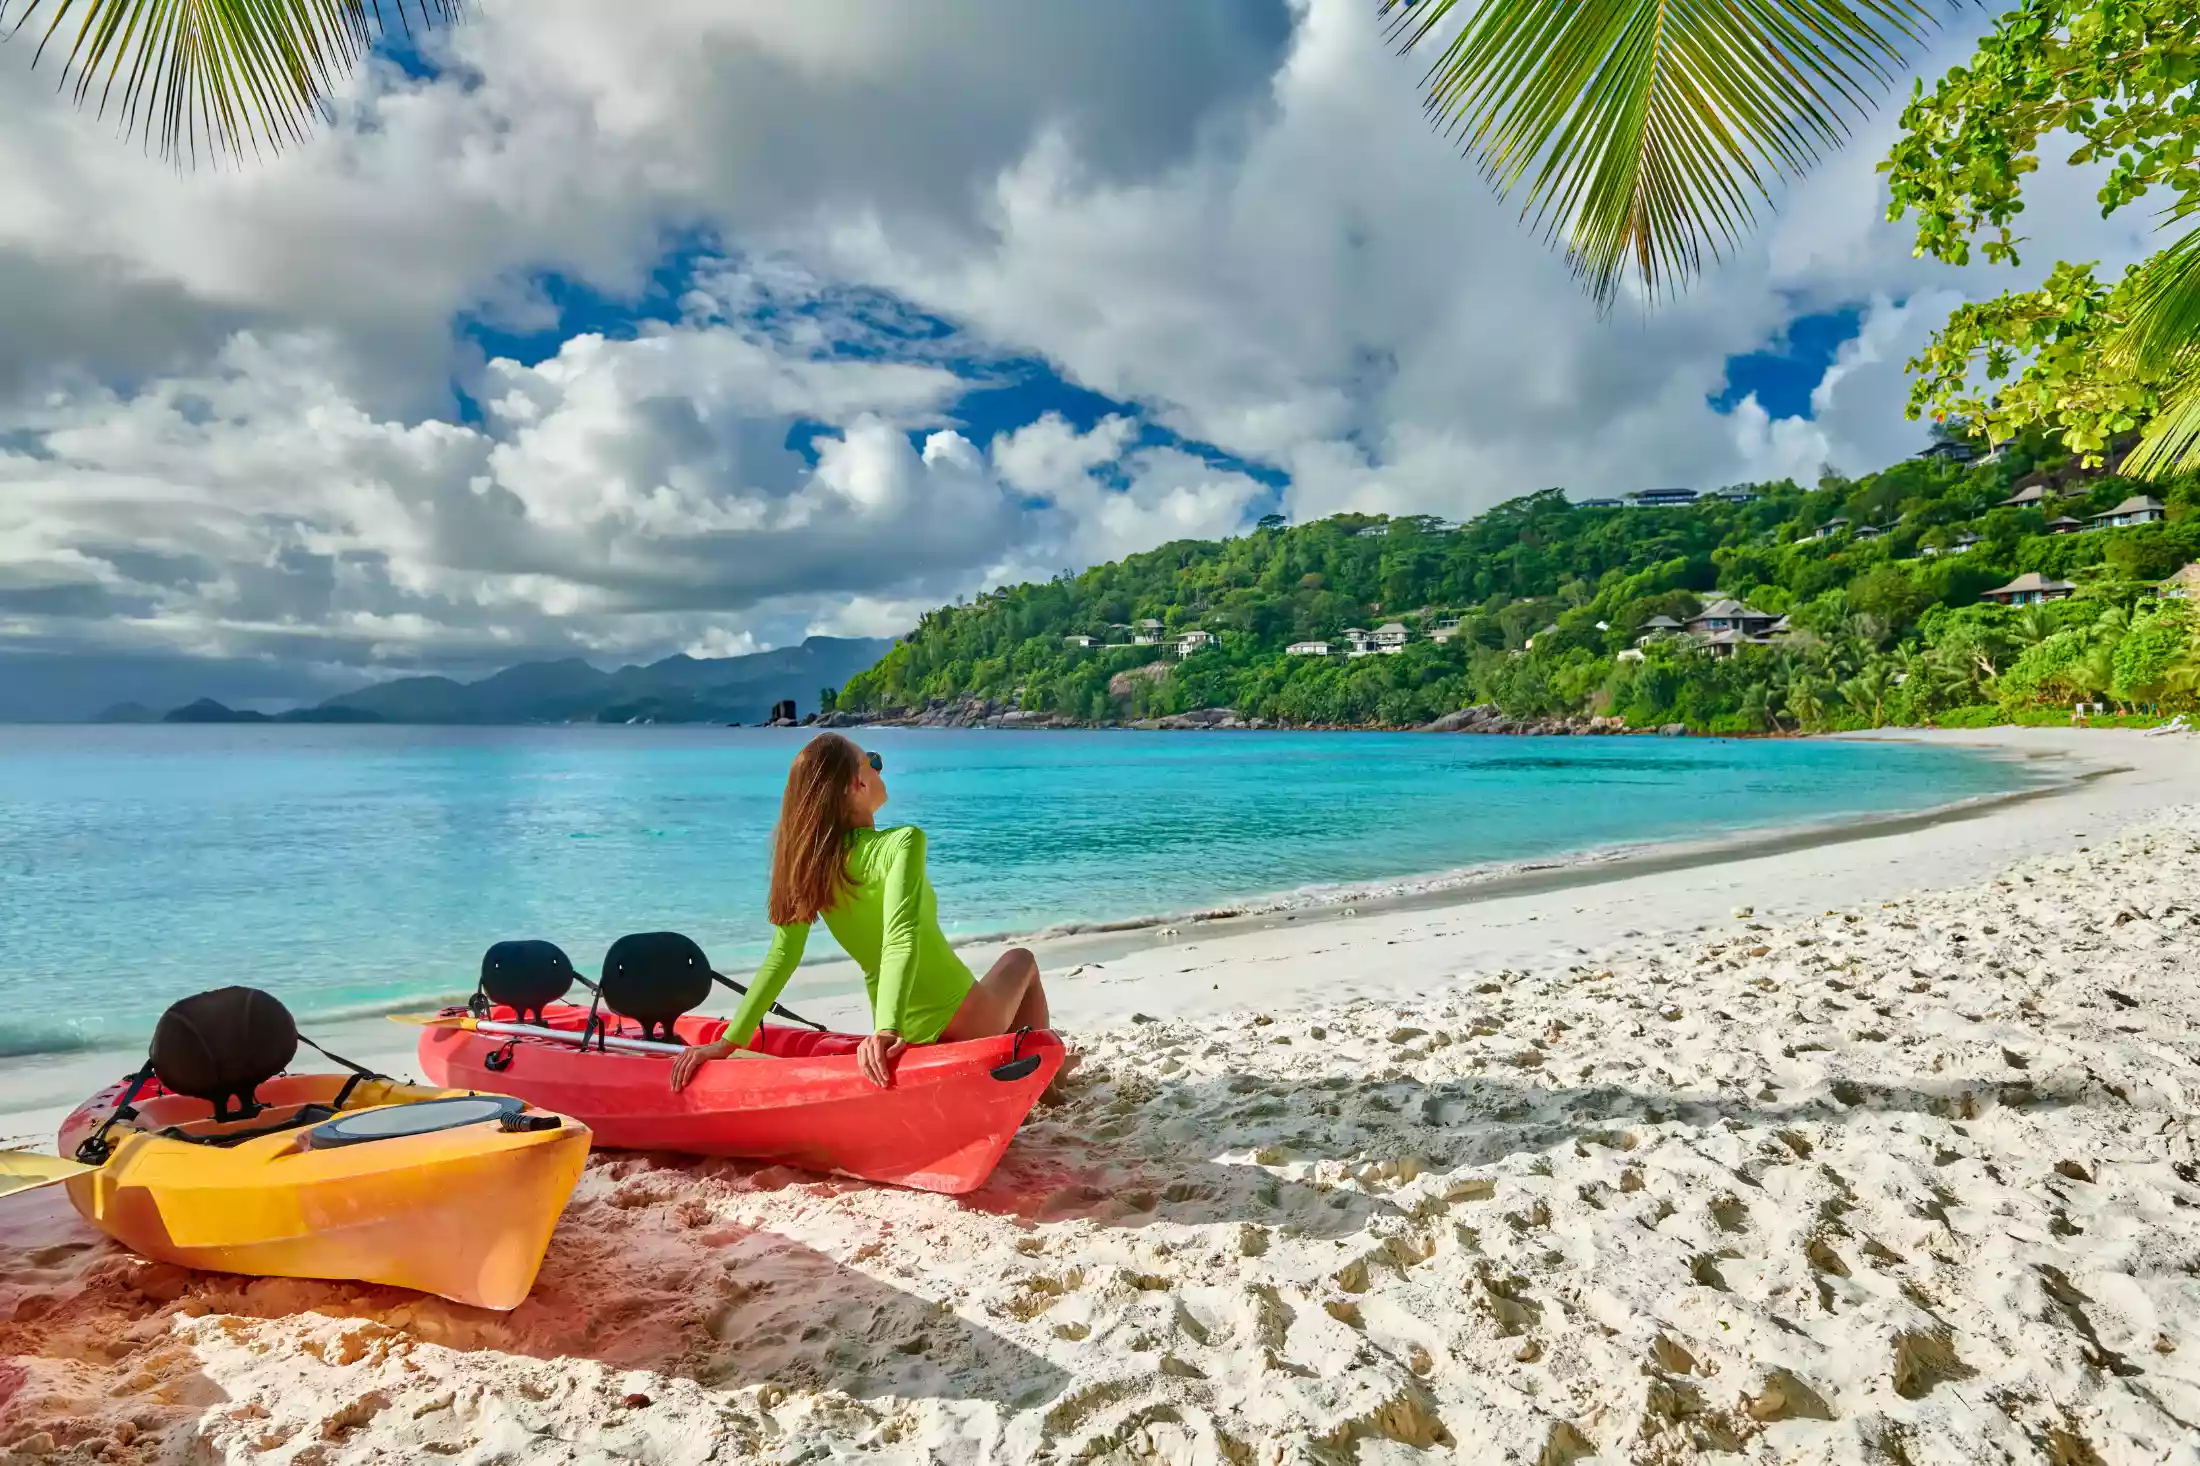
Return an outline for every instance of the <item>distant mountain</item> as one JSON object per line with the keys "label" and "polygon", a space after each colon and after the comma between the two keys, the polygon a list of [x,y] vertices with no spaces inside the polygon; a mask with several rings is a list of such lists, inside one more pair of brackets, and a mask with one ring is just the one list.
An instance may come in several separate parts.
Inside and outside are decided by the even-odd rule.
{"label": "distant mountain", "polygon": [[798,645],[740,657],[701,659],[680,655],[607,673],[579,659],[524,663],[469,684],[438,676],[402,678],[343,694],[307,711],[327,715],[350,714],[384,722],[482,725],[581,722],[761,722],[776,701],[793,698],[803,712],[816,711],[819,689],[838,687],[879,660],[892,645],[891,640],[812,637]]}
{"label": "distant mountain", "polygon": [[378,723],[386,720],[368,711],[340,706],[320,706],[288,710],[274,716],[274,721],[287,723],[344,724]]}
{"label": "distant mountain", "polygon": [[254,711],[233,709],[211,698],[201,698],[185,706],[170,711],[160,720],[166,723],[265,723],[274,721],[269,715]]}
{"label": "distant mountain", "polygon": [[154,710],[151,721],[159,722],[159,712],[208,696],[232,707],[279,707],[309,705],[360,686],[366,680],[354,672],[246,658],[212,658],[176,654],[120,653],[48,644],[32,649],[0,637],[0,723],[83,723],[130,704]]}
{"label": "distant mountain", "polygon": [[146,718],[103,718],[102,721],[155,721],[180,724],[216,723],[375,723],[385,721],[371,713],[349,708],[311,708],[295,709],[272,715],[250,710],[233,709],[213,699],[203,698],[163,715]]}
{"label": "distant mountain", "polygon": [[109,707],[100,712],[92,721],[104,724],[135,724],[154,723],[162,720],[162,715],[156,710],[137,702],[123,702]]}

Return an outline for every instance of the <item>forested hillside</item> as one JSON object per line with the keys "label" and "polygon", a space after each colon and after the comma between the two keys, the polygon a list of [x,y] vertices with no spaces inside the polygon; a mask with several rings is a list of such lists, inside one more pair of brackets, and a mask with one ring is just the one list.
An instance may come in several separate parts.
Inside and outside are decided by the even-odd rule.
{"label": "forested hillside", "polygon": [[[1557,489],[1513,500],[1465,524],[1348,515],[1293,527],[1272,519],[1252,534],[1221,542],[1186,541],[1048,583],[1011,586],[932,613],[876,666],[846,683],[838,706],[860,714],[919,707],[939,698],[982,697],[1098,723],[1221,707],[1284,724],[1410,726],[1483,701],[1517,717],[1620,715],[1633,727],[1675,722],[1710,731],[1769,731],[2035,717],[2083,698],[2131,708],[2190,705],[2199,664],[2188,602],[2158,595],[2157,584],[2200,555],[2200,495],[2192,482],[2147,486],[2095,474],[2035,445],[1978,465],[1917,458],[1861,479],[1751,486],[1754,494],[1672,508],[1575,506]],[[1720,597],[1787,620],[1771,644],[1712,649],[1684,635],[1641,639],[1655,617],[1683,621]],[[1289,655],[1287,646],[1400,623],[1410,638],[1396,655]],[[1984,603],[1980,596],[2028,572],[2077,587],[2067,599],[2021,608]],[[2165,503],[2167,520],[2124,528],[2073,526],[2145,492]],[[1170,645],[1115,645],[1140,634],[1172,642],[1196,628],[1214,639],[1181,657]],[[2046,491],[2034,504],[2003,504],[2026,488]]]}

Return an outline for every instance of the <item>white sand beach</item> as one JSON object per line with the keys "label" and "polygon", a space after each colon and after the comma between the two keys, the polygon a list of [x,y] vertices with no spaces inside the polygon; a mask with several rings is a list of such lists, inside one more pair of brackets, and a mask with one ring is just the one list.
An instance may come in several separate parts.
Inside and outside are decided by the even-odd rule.
{"label": "white sand beach", "polygon": [[[271,1463],[832,1461],[1525,1462],[2200,1463],[2200,739],[2097,731],[1995,730],[1944,737],[2074,760],[2093,775],[2062,792],[1869,835],[1605,867],[1542,888],[1457,891],[1447,902],[1190,927],[1081,963],[1074,944],[1045,953],[1059,1021],[1090,1058],[1066,1102],[1038,1112],[982,1192],[950,1199],[736,1163],[595,1157],[525,1306],[498,1316],[380,1288],[194,1275],[137,1261],[84,1227],[52,1191],[0,1202],[0,1460]],[[18,1107],[0,1134],[33,1134],[55,1116]],[[860,1022],[843,998],[817,1016]]]}

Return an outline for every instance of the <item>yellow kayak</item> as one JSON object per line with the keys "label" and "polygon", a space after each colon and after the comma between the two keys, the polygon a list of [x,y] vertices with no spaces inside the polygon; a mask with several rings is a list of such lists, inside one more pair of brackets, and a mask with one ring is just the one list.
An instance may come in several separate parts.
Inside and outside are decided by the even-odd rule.
{"label": "yellow kayak", "polygon": [[68,1157],[93,1136],[98,1167],[65,1181],[72,1203],[87,1220],[141,1256],[191,1268],[256,1275],[359,1281],[404,1287],[489,1309],[512,1310],[528,1296],[558,1218],[581,1174],[592,1139],[587,1127],[506,1098],[335,1074],[273,1076],[252,1087],[256,1103],[249,1117],[217,1120],[209,1100],[162,1090],[125,1108],[127,1081],[92,1097],[62,1125],[59,1150]]}

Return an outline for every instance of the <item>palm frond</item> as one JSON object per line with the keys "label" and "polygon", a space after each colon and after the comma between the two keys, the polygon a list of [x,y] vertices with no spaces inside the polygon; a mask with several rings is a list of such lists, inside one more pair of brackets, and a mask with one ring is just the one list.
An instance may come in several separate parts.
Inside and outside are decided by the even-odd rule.
{"label": "palm frond", "polygon": [[[1844,139],[1934,22],[1927,0],[1483,0],[1472,8],[1424,79],[1425,109],[1439,126],[1475,156],[1502,198],[1527,184],[1523,214],[1564,245],[1570,263],[1600,304],[1609,305],[1630,264],[1651,295],[1670,293],[1741,240],[1776,176],[1799,174]],[[1445,31],[1460,0],[1381,0],[1395,39],[1409,52]]]}
{"label": "palm frond", "polygon": [[2126,323],[2107,348],[2112,359],[2154,372],[2173,366],[2200,342],[2200,229],[2195,229],[2145,262],[2134,281]]}
{"label": "palm frond", "polygon": [[2137,447],[2119,465],[2120,471],[2135,477],[2158,477],[2200,463],[2200,229],[2195,229],[2148,261],[2137,274],[2125,323],[2105,349],[2111,361],[2147,377],[2166,381],[2161,405]]}
{"label": "palm frond", "polygon": [[[52,53],[62,56],[62,86],[79,106],[94,106],[102,117],[113,108],[126,132],[140,135],[167,157],[181,161],[270,149],[301,140],[327,109],[331,92],[387,27],[384,0],[20,0],[0,0],[0,38],[16,36],[42,18],[33,66]],[[387,0],[397,26],[455,21],[465,8],[465,0]]]}
{"label": "palm frond", "polygon": [[2160,478],[2200,463],[2200,382],[2194,382],[2168,398],[2147,427],[2140,442],[2120,464],[2118,471],[2126,476],[2145,479]]}

